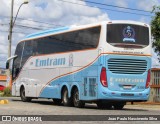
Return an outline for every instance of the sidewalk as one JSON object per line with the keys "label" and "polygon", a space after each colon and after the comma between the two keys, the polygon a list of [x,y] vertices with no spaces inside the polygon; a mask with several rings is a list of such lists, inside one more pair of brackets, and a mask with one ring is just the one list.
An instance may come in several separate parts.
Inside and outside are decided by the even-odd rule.
{"label": "sidewalk", "polygon": [[[133,105],[160,105],[160,102],[133,102]],[[131,102],[129,102],[126,104],[132,105]]]}

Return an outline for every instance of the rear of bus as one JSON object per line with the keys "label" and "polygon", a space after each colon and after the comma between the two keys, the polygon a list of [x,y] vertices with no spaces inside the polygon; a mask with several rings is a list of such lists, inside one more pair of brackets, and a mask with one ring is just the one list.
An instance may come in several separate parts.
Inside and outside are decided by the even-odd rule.
{"label": "rear of bus", "polygon": [[100,76],[100,81],[99,92],[98,96],[100,100],[117,101],[124,101],[124,103],[128,101],[133,102],[147,101],[149,97],[150,89],[149,85],[150,81],[151,57],[151,48],[150,31],[150,27],[147,25],[142,23],[132,22],[131,21],[121,22],[116,21],[114,22],[109,22],[106,26],[106,41],[102,44],[103,50],[104,51],[102,56],[103,60],[102,65],[99,70]]}

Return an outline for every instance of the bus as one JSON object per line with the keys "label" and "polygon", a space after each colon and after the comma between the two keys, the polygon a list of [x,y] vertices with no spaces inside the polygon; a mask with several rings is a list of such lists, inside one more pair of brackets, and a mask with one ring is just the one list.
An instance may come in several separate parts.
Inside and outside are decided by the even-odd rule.
{"label": "bus", "polygon": [[97,107],[101,109],[112,109],[110,108],[119,109],[123,109],[127,102],[139,102],[148,100],[150,92],[151,58],[151,37],[150,26],[144,23],[132,21],[114,20],[116,21],[106,21],[92,24],[77,26],[63,27],[40,32],[29,35],[19,42],[15,51],[15,55],[7,60],[7,64],[13,58],[12,73],[12,96],[20,96],[23,102],[28,102],[33,99],[42,98],[53,99],[55,105],[63,104],[65,106],[73,106],[81,108],[85,106],[85,103],[93,103],[97,104]]}

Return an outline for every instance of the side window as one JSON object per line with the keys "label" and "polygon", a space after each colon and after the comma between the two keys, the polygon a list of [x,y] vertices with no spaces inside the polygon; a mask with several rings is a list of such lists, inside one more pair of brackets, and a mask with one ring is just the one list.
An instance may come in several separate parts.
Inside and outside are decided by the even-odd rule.
{"label": "side window", "polygon": [[92,28],[84,30],[79,31],[78,34],[77,40],[79,40],[76,42],[82,44],[83,47],[81,48],[85,49],[92,48],[96,48],[98,44],[100,35],[100,27],[94,27],[96,28]]}
{"label": "side window", "polygon": [[38,39],[36,39],[37,44],[38,42],[37,50],[36,50],[38,54],[47,54],[54,53],[65,52],[78,50],[82,50],[87,49],[96,48],[99,42],[100,35],[100,31],[101,27],[100,26],[98,27],[90,28],[76,31],[60,34],[46,37]]}
{"label": "side window", "polygon": [[21,58],[24,44],[24,42],[22,42],[18,44],[16,48],[15,55],[17,55],[17,56],[13,61],[12,72],[12,76],[14,80],[18,75],[21,69],[20,70]]}
{"label": "side window", "polygon": [[30,56],[38,55],[43,54],[50,54],[55,53],[72,51],[79,50],[89,49],[96,48],[99,42],[100,34],[101,27],[99,26],[97,27],[96,27],[75,31],[59,34],[36,39],[28,41],[25,42],[25,45],[23,54],[21,67],[22,67]]}

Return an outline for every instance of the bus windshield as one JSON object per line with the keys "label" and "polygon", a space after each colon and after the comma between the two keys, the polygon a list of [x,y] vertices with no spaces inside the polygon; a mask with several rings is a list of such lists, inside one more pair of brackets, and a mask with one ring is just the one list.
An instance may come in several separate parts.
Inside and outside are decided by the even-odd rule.
{"label": "bus windshield", "polygon": [[125,48],[125,47],[130,48],[143,48],[149,45],[149,28],[144,26],[129,24],[108,24],[107,27],[107,42],[112,45],[116,47],[120,47]]}

